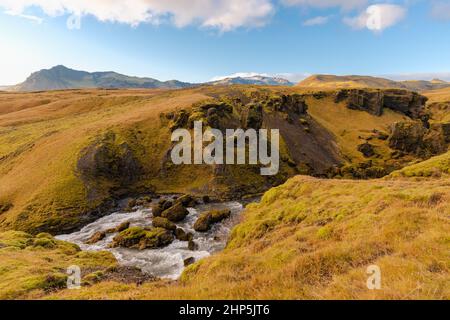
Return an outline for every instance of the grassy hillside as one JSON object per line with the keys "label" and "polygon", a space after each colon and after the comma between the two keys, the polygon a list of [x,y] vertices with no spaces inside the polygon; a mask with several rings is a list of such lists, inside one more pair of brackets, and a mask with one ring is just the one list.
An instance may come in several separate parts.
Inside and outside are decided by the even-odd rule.
{"label": "grassy hillside", "polygon": [[[0,135],[0,203],[10,206],[9,212],[0,214],[0,223],[3,228],[36,231],[69,228],[80,223],[80,215],[103,205],[112,193],[111,189],[118,187],[117,182],[110,179],[98,179],[98,185],[90,186],[82,180],[77,169],[77,163],[84,149],[91,144],[109,134],[115,134],[114,144],[118,145],[127,139],[138,139],[148,146],[142,160],[151,170],[160,162],[170,142],[168,130],[159,126],[159,112],[188,106],[207,97],[200,93],[181,95],[174,92],[148,91],[100,91],[65,91],[49,93],[27,94],[18,94],[8,93],[1,96]],[[152,190],[151,175],[147,180],[142,182],[144,189]],[[130,191],[134,188],[140,186],[130,186]]]}
{"label": "grassy hillside", "polygon": [[[186,270],[179,282],[165,282],[149,283],[139,287],[108,281],[102,282],[75,292],[66,290],[53,294],[51,298],[176,299],[393,299],[450,299],[450,221],[448,215],[450,208],[450,182],[448,178],[422,181],[406,180],[373,180],[369,181],[327,180],[299,176],[267,192],[260,203],[248,206],[241,222],[233,231],[227,247],[223,252],[197,263]],[[373,291],[366,288],[366,268],[370,265],[379,265],[382,273],[382,289]]]}
{"label": "grassy hillside", "polygon": [[450,123],[450,89],[441,89],[439,90],[427,91],[423,93],[429,98],[427,105],[428,110],[432,113],[432,121],[437,122],[443,122]]}
{"label": "grassy hillside", "polygon": [[10,299],[23,298],[31,294],[41,295],[65,288],[67,284],[67,268],[73,265],[79,266],[88,280],[93,275],[118,266],[114,256],[108,252],[82,252],[78,246],[54,239],[48,234],[40,234],[34,237],[24,232],[10,231],[0,233],[0,299]]}
{"label": "grassy hillside", "polygon": [[[379,132],[387,133],[391,124],[409,118],[401,113],[387,109],[379,116],[360,110],[349,110],[346,101],[336,102],[333,93],[306,93],[296,88],[237,86],[233,87],[205,87],[181,90],[75,90],[33,93],[0,93],[0,229],[58,233],[71,230],[84,224],[112,208],[116,200],[131,194],[177,192],[226,197],[233,197],[262,192],[296,174],[328,175],[346,177],[363,176],[368,172],[376,176],[385,174],[418,157],[407,155],[393,160],[387,140],[376,137]],[[262,178],[255,166],[174,166],[166,159],[171,147],[170,138],[171,128],[178,125],[188,127],[195,118],[226,128],[249,126],[281,129],[281,172],[276,177]],[[370,139],[375,151],[372,157],[365,157],[357,147]],[[343,170],[336,173],[334,168],[342,166]],[[218,115],[206,113],[210,108]]]}

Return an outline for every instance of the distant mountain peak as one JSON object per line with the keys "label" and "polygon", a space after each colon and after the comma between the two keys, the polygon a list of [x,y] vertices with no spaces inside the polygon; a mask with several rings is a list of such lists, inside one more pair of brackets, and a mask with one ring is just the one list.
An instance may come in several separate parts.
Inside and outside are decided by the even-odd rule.
{"label": "distant mountain peak", "polygon": [[75,70],[62,65],[57,65],[49,69],[43,69],[33,73],[22,83],[13,87],[14,91],[40,91],[49,90],[72,89],[95,88],[183,88],[192,86],[192,84],[178,81],[169,81],[165,82],[150,78],[131,77],[111,71],[99,72],[90,72]]}
{"label": "distant mountain peak", "polygon": [[227,85],[240,84],[261,85],[285,86],[293,86],[294,84],[287,80],[279,77],[274,77],[258,74],[251,74],[247,75],[243,74],[234,75],[227,77],[223,77],[212,81],[208,84],[217,85]]}
{"label": "distant mountain peak", "polygon": [[[10,90],[19,91],[40,91],[70,89],[99,88],[115,88],[119,89],[136,88],[154,88],[175,89],[196,86],[201,84],[195,84],[183,82],[176,80],[162,81],[152,78],[127,76],[113,71],[89,72],[72,69],[64,65],[57,65],[51,68],[38,71],[31,74],[24,82],[10,88]],[[290,86],[295,85],[284,78],[273,77],[257,74],[250,74],[248,77],[246,73],[241,76],[229,77],[206,83],[212,85],[227,85],[240,84],[261,85]]]}

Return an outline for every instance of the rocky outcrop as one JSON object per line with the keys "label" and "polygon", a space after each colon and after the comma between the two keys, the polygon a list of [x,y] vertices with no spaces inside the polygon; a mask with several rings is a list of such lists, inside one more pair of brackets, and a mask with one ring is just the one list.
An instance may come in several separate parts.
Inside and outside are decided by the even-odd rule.
{"label": "rocky outcrop", "polygon": [[393,149],[425,158],[440,154],[446,151],[448,147],[444,127],[440,124],[433,124],[428,128],[424,127],[422,122],[416,121],[405,121],[396,123],[392,127],[392,132],[389,138],[389,146]]}
{"label": "rocky outcrop", "polygon": [[375,151],[373,145],[371,145],[371,144],[367,142],[358,146],[358,151],[359,151],[367,158],[373,157],[375,155]]}
{"label": "rocky outcrop", "polygon": [[427,98],[415,92],[397,89],[386,89],[382,90],[368,89],[343,89],[337,91],[335,95],[335,102],[338,103],[345,101],[347,105],[347,107],[351,109],[364,111],[377,116],[382,116],[384,107],[404,114],[414,119],[422,119],[427,122],[425,110],[425,105]]}
{"label": "rocky outcrop", "polygon": [[206,232],[210,229],[213,224],[220,222],[225,219],[229,217],[231,213],[231,211],[227,209],[223,209],[225,210],[213,210],[202,214],[197,220],[194,225],[194,229],[198,232]]}
{"label": "rocky outcrop", "polygon": [[141,165],[135,157],[131,149],[127,143],[115,144],[115,136],[111,133],[106,136],[103,140],[92,144],[86,148],[78,162],[78,169],[82,176],[82,177],[100,179],[104,178],[122,183],[123,184],[131,183],[137,180],[142,170]]}
{"label": "rocky outcrop", "polygon": [[450,123],[443,123],[439,125],[441,126],[444,137],[446,143],[450,143]]}

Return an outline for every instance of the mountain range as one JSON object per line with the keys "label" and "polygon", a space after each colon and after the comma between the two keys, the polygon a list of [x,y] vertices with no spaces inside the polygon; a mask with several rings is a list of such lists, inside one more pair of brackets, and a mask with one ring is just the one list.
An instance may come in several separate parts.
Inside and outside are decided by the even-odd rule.
{"label": "mountain range", "polygon": [[[108,72],[90,72],[74,70],[66,67],[61,64],[50,69],[45,69],[32,73],[23,83],[8,87],[0,87],[0,90],[17,91],[36,91],[57,90],[70,89],[93,88],[123,89],[130,88],[153,88],[176,89],[197,86],[201,84],[183,82],[176,80],[164,81],[160,81],[154,78],[129,76],[110,71]],[[294,84],[284,79],[274,77],[260,76],[254,76],[250,77],[231,77],[215,81],[208,82],[203,84],[211,85],[253,84],[254,85],[281,85],[292,86]]]}
{"label": "mountain range", "polygon": [[[245,85],[290,86],[296,85],[284,78],[261,75],[243,76],[232,76],[203,83],[189,83],[176,80],[162,81],[148,77],[127,76],[113,71],[101,72],[88,72],[71,69],[61,65],[48,69],[44,69],[33,73],[22,83],[12,86],[0,86],[0,90],[11,91],[39,91],[73,89],[99,88],[114,89],[128,89],[132,88],[149,89],[159,88],[166,89],[177,89],[193,87],[201,85],[223,86],[240,84]],[[437,79],[429,81],[423,80],[396,81],[379,77],[352,75],[348,76],[320,75],[311,76],[296,84],[297,87],[307,88],[322,89],[365,88],[392,88],[405,89],[413,91],[423,91],[441,89],[450,87],[450,82]]]}
{"label": "mountain range", "polygon": [[332,89],[355,88],[392,88],[405,89],[415,91],[422,91],[440,89],[450,87],[450,83],[437,79],[430,81],[420,80],[398,81],[394,81],[389,79],[367,76],[358,76],[354,75],[350,76],[322,75],[313,75],[296,84],[298,87],[313,88]]}

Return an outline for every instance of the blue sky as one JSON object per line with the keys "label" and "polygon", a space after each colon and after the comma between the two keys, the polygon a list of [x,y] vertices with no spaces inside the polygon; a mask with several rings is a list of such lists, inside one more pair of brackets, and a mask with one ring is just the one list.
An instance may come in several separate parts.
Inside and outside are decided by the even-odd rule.
{"label": "blue sky", "polygon": [[0,84],[7,85],[23,81],[31,72],[61,64],[77,69],[91,71],[111,70],[130,75],[154,77],[163,80],[176,79],[193,82],[204,82],[216,77],[242,72],[252,72],[283,76],[296,81],[308,74],[321,73],[340,74],[388,75],[395,78],[429,78],[437,76],[450,80],[450,1],[411,0],[407,1],[331,0],[164,0],[78,0],[0,0]]}

